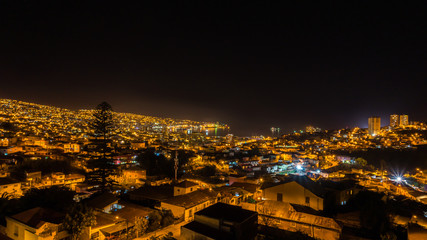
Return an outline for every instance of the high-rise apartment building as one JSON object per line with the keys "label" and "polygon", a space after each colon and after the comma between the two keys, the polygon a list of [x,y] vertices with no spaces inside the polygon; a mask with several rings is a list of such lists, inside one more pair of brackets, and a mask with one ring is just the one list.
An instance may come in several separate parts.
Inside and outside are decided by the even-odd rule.
{"label": "high-rise apartment building", "polygon": [[381,126],[381,121],[380,117],[376,116],[375,116],[368,118],[368,133],[371,135],[377,135],[379,133]]}
{"label": "high-rise apartment building", "polygon": [[394,127],[392,128],[399,126],[400,123],[399,119],[399,115],[395,114],[391,115],[390,116],[390,127]]}
{"label": "high-rise apartment building", "polygon": [[400,115],[400,124],[398,125],[403,126],[408,125],[409,123],[408,115]]}
{"label": "high-rise apartment building", "polygon": [[393,128],[401,126],[404,126],[409,124],[409,120],[408,115],[402,115],[392,114],[394,115],[390,115],[390,126]]}

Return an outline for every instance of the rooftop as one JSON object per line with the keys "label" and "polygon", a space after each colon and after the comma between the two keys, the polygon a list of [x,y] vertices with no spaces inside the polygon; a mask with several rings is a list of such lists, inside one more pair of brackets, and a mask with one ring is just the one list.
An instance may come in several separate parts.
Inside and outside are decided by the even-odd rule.
{"label": "rooftop", "polygon": [[65,218],[65,214],[49,209],[45,208],[38,207],[31,209],[11,216],[14,219],[29,226],[37,229],[39,228],[47,222],[56,224],[60,224],[63,220]]}
{"label": "rooftop", "polygon": [[187,180],[184,181],[179,183],[180,184],[175,185],[175,187],[187,188],[195,186],[198,186],[198,184]]}
{"label": "rooftop", "polygon": [[222,203],[217,203],[196,213],[196,215],[200,215],[216,219],[222,219],[228,221],[240,223],[253,216],[259,214],[256,212],[244,209],[238,206],[231,205]]}
{"label": "rooftop", "polygon": [[8,177],[4,177],[6,178],[0,178],[0,185],[6,185],[18,183],[20,182],[18,181]]}
{"label": "rooftop", "polygon": [[133,195],[144,198],[149,199],[160,201],[173,197],[173,186],[168,184],[163,184],[165,185],[157,186],[146,186],[139,188],[129,194],[132,196]]}
{"label": "rooftop", "polygon": [[314,194],[320,197],[324,197],[325,192],[321,185],[316,182],[315,182],[308,177],[304,175],[305,176],[295,175],[290,175],[283,181],[277,183],[273,183],[267,182],[269,183],[264,183],[261,187],[261,189],[264,189],[284,184],[291,182],[295,182],[307,189],[311,191]]}
{"label": "rooftop", "polygon": [[199,190],[186,194],[177,196],[164,200],[163,202],[174,205],[179,206],[186,208],[189,208],[197,205],[210,200],[214,199],[217,195],[218,194],[214,191],[208,190]]}
{"label": "rooftop", "polygon": [[247,183],[235,182],[230,186],[235,187],[237,187],[245,190],[249,192],[254,193],[257,191],[258,187],[258,185],[257,184]]}
{"label": "rooftop", "polygon": [[102,209],[113,203],[118,201],[118,198],[114,195],[110,193],[103,193],[100,195],[98,195],[91,198],[86,201],[87,205],[93,208],[100,209]]}

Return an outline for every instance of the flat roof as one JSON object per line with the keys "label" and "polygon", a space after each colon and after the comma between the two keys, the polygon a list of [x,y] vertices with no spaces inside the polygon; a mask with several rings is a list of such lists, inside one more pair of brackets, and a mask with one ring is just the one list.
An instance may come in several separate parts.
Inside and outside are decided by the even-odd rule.
{"label": "flat roof", "polygon": [[240,223],[253,216],[259,214],[256,212],[244,209],[238,206],[235,206],[223,203],[217,203],[196,213],[194,214],[204,216],[216,219],[222,219],[227,221],[236,222]]}

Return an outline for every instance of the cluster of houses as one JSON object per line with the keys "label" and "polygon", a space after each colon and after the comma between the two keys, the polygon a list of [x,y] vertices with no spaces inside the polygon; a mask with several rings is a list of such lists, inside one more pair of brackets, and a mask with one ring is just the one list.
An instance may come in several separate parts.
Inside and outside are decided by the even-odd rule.
{"label": "cluster of houses", "polygon": [[[228,184],[219,186],[192,180],[185,180],[174,184],[148,185],[130,192],[128,200],[123,200],[111,193],[96,194],[84,200],[86,204],[96,210],[96,225],[87,228],[80,239],[107,239],[112,236],[117,236],[125,234],[135,226],[137,220],[141,218],[148,218],[151,212],[166,209],[171,211],[175,219],[175,223],[183,222],[181,229],[181,239],[254,239],[257,234],[257,226],[264,226],[284,230],[290,232],[299,232],[316,239],[340,239],[343,235],[343,228],[348,227],[356,229],[361,227],[360,220],[356,218],[351,221],[346,218],[326,216],[324,212],[331,207],[345,205],[350,198],[358,193],[363,188],[355,181],[350,179],[339,181],[324,180],[314,181],[304,175],[292,175],[275,182],[265,182],[252,180],[244,177],[231,177]],[[6,226],[0,232],[12,239],[65,239],[68,235],[61,226],[64,214],[43,208],[35,208],[10,216],[6,217]]]}

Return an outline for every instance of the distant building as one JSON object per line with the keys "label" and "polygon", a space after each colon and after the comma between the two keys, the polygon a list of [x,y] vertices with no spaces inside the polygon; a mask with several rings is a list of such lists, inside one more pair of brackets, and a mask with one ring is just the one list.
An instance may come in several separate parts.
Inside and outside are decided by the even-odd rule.
{"label": "distant building", "polygon": [[399,122],[399,115],[395,114],[391,115],[390,116],[390,127],[394,128],[395,127],[399,126],[400,125]]}
{"label": "distant building", "polygon": [[311,126],[306,126],[305,131],[306,133],[310,133],[311,134],[316,132],[320,132],[321,130],[320,128],[316,127],[309,125]]}
{"label": "distant building", "polygon": [[398,125],[403,126],[405,126],[409,124],[409,120],[408,115],[400,115],[400,124]]}
{"label": "distant building", "polygon": [[390,116],[390,127],[392,127],[392,128],[405,126],[409,124],[409,119],[408,115],[403,114],[403,115],[394,114]]}
{"label": "distant building", "polygon": [[80,146],[79,144],[71,143],[67,143],[69,144],[64,144],[63,149],[64,147],[64,152],[67,153],[79,153],[80,151]]}
{"label": "distant building", "polygon": [[246,210],[239,207],[221,203],[217,203],[195,214],[194,221],[182,226],[181,231],[181,239],[217,239],[226,240],[230,239],[241,240],[254,240],[257,233],[257,222],[258,216],[257,212]]}
{"label": "distant building", "polygon": [[370,135],[376,135],[380,132],[381,126],[381,121],[380,117],[375,116],[368,118],[368,131]]}
{"label": "distant building", "polygon": [[144,142],[131,142],[131,148],[134,150],[138,150],[142,149],[146,147],[146,143]]}
{"label": "distant building", "polygon": [[140,167],[134,166],[123,170],[121,176],[117,179],[119,183],[124,184],[142,184],[146,178],[146,170],[141,169]]}

